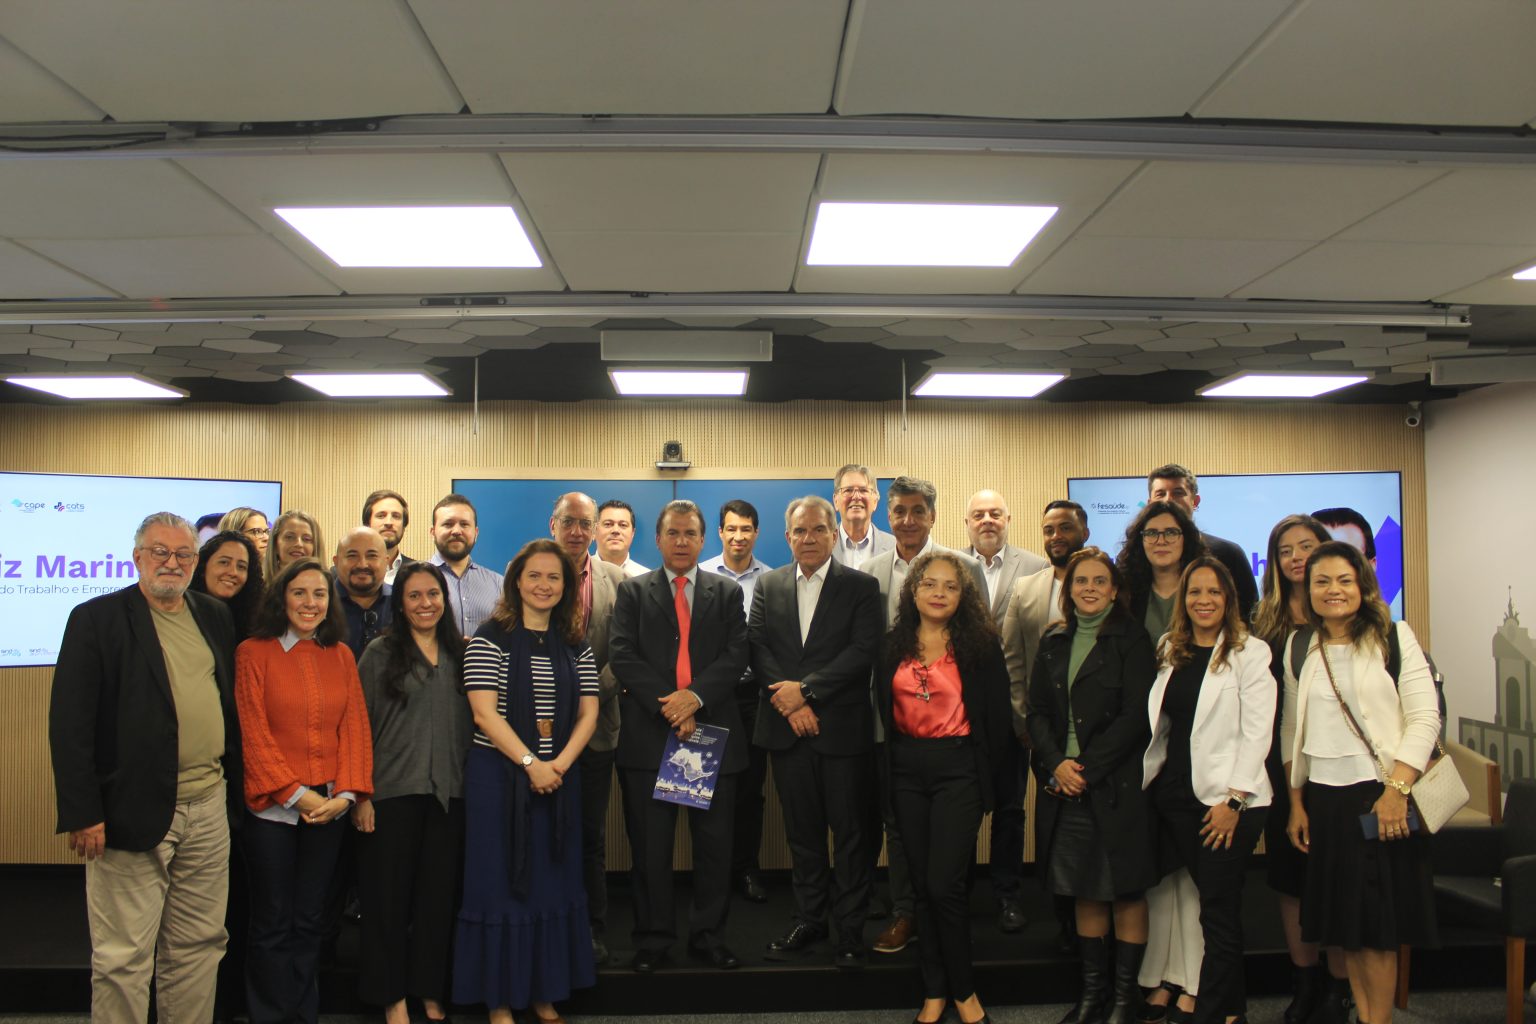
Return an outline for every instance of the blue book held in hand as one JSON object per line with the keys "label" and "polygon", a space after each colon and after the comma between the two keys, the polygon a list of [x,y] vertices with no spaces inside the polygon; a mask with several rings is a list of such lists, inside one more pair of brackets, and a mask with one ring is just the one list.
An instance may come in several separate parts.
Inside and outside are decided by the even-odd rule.
{"label": "blue book held in hand", "polygon": [[727,728],[699,723],[688,741],[679,740],[674,732],[669,735],[653,792],[653,798],[697,809],[708,809],[711,804],[729,733]]}

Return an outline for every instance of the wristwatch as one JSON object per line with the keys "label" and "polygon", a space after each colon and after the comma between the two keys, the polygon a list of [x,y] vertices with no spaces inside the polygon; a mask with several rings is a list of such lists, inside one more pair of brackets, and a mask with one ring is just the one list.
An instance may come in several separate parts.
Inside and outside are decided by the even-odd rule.
{"label": "wristwatch", "polygon": [[817,696],[810,686],[802,682],[800,685],[800,692],[804,701],[808,703],[813,703],[817,700]]}
{"label": "wristwatch", "polygon": [[1226,803],[1228,808],[1239,813],[1245,810],[1249,799],[1234,792],[1229,791],[1229,797]]}
{"label": "wristwatch", "polygon": [[1410,796],[1413,784],[1388,777],[1385,780],[1385,784],[1406,797]]}
{"label": "wristwatch", "polygon": [[534,763],[535,757],[532,751],[524,754],[520,760],[521,766],[526,769]]}

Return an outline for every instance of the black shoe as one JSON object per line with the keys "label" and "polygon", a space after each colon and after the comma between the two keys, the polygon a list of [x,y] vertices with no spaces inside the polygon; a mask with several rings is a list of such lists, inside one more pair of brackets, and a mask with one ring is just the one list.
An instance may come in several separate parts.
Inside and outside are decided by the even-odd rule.
{"label": "black shoe", "polygon": [[1306,1024],[1313,1016],[1326,991],[1327,983],[1326,969],[1320,963],[1307,967],[1293,967],[1293,999],[1283,1012],[1283,1024]]}
{"label": "black shoe", "polygon": [[1339,979],[1326,976],[1326,989],[1309,1019],[1308,1024],[1349,1024],[1353,1002],[1352,993],[1347,979]]}
{"label": "black shoe", "polygon": [[1107,1024],[1136,1024],[1142,1000],[1138,977],[1146,949],[1146,944],[1117,941],[1115,945],[1113,993],[1113,1001],[1108,1015],[1105,1019]]}
{"label": "black shoe", "polygon": [[721,943],[707,948],[691,946],[689,950],[690,956],[701,961],[706,962],[716,969],[725,970],[732,970],[738,968],[741,962],[731,950]]}
{"label": "black shoe", "polygon": [[1176,1008],[1176,1002],[1180,991],[1179,987],[1165,982],[1148,992],[1148,997],[1160,990],[1168,992],[1170,1000],[1165,1004],[1154,1004],[1144,997],[1138,1017],[1139,1024],[1162,1024],[1166,1021],[1174,1019],[1171,1015]]}
{"label": "black shoe", "polygon": [[843,970],[861,970],[867,966],[867,954],[861,944],[841,946],[835,955],[833,961],[834,966]]}
{"label": "black shoe", "polygon": [[796,923],[785,935],[769,942],[766,947],[772,952],[798,952],[827,936],[825,930],[803,923]]}
{"label": "black shoe", "polygon": [[999,927],[1002,932],[1008,934],[1013,934],[1022,930],[1026,924],[1026,918],[1017,900],[1009,897],[1000,901],[999,922]]}
{"label": "black shoe", "polygon": [[1078,1001],[1061,1020],[1058,1024],[1101,1024],[1110,1006],[1110,994],[1108,970],[1109,945],[1104,937],[1085,938],[1079,936],[1077,943],[1082,975],[1082,992]]}
{"label": "black shoe", "polygon": [[1053,943],[1053,949],[1059,956],[1068,957],[1077,957],[1079,952],[1078,940],[1076,936],[1063,928],[1058,933]]}
{"label": "black shoe", "polygon": [[750,871],[738,876],[736,887],[738,894],[748,901],[759,904],[768,902],[769,897],[758,873]]}
{"label": "black shoe", "polygon": [[661,950],[647,949],[640,949],[635,952],[630,963],[631,969],[638,973],[645,974],[654,973],[661,965],[665,958],[665,952]]}
{"label": "black shoe", "polygon": [[610,957],[610,953],[601,937],[593,934],[591,942],[592,953],[595,965],[600,966],[606,965]]}

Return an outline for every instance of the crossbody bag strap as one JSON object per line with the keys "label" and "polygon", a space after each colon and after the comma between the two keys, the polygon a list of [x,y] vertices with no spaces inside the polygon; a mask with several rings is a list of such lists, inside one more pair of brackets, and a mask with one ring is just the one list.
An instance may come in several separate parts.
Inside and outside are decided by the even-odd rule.
{"label": "crossbody bag strap", "polygon": [[1319,636],[1319,652],[1331,686],[1340,706],[1343,710],[1349,727],[1365,747],[1384,779],[1388,777],[1388,772],[1344,699],[1336,680],[1327,653],[1327,645]]}

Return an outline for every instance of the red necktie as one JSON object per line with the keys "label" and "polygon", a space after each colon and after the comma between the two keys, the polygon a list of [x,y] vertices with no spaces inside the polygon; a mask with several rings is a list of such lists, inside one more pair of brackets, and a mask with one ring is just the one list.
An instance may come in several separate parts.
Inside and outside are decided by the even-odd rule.
{"label": "red necktie", "polygon": [[675,598],[675,606],[679,631],[679,645],[676,663],[676,680],[679,689],[687,689],[691,683],[691,668],[689,652],[689,641],[691,621],[690,610],[685,591],[689,579],[685,576],[680,576],[672,580],[676,589]]}

